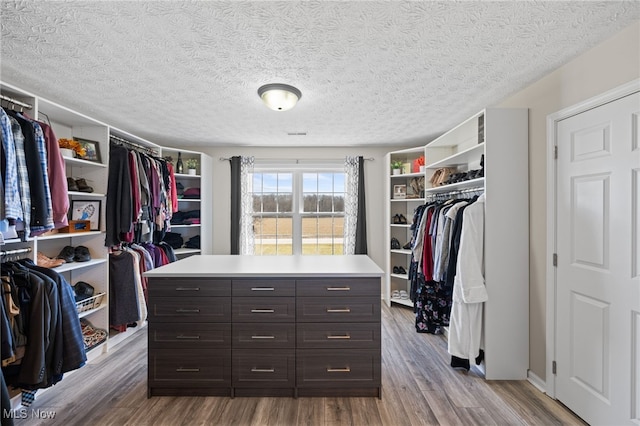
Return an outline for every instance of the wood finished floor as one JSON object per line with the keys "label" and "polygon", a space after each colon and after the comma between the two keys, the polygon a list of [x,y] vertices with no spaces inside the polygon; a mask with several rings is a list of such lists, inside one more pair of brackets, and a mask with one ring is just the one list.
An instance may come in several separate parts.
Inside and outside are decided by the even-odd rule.
{"label": "wood finished floor", "polygon": [[[467,373],[450,369],[445,339],[438,336],[415,333],[411,309],[382,306],[382,398],[253,398],[203,397],[146,397],[147,362],[146,355],[146,330],[142,330],[107,354],[65,378],[52,389],[37,397],[35,403],[27,409],[27,419],[15,420],[16,425],[300,425],[560,425],[585,425],[582,421],[561,405],[540,392],[526,381],[486,381],[473,371]],[[32,417],[32,410],[56,412],[54,419],[39,419]]]}

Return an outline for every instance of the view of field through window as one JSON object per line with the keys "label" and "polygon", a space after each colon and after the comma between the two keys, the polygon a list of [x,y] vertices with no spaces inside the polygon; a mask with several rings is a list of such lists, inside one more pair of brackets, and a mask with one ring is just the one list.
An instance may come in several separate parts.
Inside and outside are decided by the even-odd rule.
{"label": "view of field through window", "polygon": [[303,172],[297,181],[294,172],[279,172],[277,173],[253,173],[253,205],[254,255],[294,255],[294,239],[300,239],[301,254],[315,254],[336,255],[343,254],[344,212],[344,172]]}

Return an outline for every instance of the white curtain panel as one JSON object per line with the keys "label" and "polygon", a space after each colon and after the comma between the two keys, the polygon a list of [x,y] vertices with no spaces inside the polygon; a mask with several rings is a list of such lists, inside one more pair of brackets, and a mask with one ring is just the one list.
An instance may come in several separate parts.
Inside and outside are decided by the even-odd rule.
{"label": "white curtain panel", "polygon": [[345,210],[344,227],[344,255],[352,255],[355,253],[356,233],[358,210],[358,190],[359,168],[359,157],[355,156],[347,156],[344,163],[345,177],[345,199],[344,206]]}
{"label": "white curtain panel", "polygon": [[254,156],[249,157],[241,156],[241,207],[240,230],[240,239],[239,250],[241,255],[254,255],[253,214],[253,193],[252,188],[253,180]]}

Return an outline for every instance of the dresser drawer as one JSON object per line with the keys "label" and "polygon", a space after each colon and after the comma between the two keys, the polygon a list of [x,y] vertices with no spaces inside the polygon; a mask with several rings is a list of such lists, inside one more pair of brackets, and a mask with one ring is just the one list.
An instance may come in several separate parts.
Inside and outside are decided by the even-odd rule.
{"label": "dresser drawer", "polygon": [[271,279],[236,279],[232,281],[232,295],[235,297],[271,297],[286,296],[290,297],[295,296],[295,280]]}
{"label": "dresser drawer", "polygon": [[303,349],[297,351],[297,370],[296,374],[298,387],[380,387],[380,371],[381,359],[379,350],[343,350],[327,349],[323,350],[313,349]]}
{"label": "dresser drawer", "polygon": [[367,348],[371,349],[380,348],[380,343],[381,331],[379,323],[302,323],[297,325],[296,339],[298,348],[334,348],[338,349]]}
{"label": "dresser drawer", "polygon": [[197,278],[149,278],[148,291],[149,297],[161,296],[176,297],[210,296],[214,297],[231,296],[231,279]]}
{"label": "dresser drawer", "polygon": [[239,324],[233,324],[233,348],[295,348],[295,324],[272,323],[268,324],[252,323],[243,323]]}
{"label": "dresser drawer", "polygon": [[150,323],[148,335],[149,337],[149,348],[169,348],[194,349],[215,348],[219,349],[231,347],[231,323],[226,323]]}
{"label": "dresser drawer", "polygon": [[296,305],[294,297],[239,297],[233,298],[232,317],[234,322],[295,322],[295,307]]}
{"label": "dresser drawer", "polygon": [[379,298],[381,294],[381,278],[326,278],[324,279],[300,279],[296,281],[296,296],[341,296],[376,296]]}
{"label": "dresser drawer", "polygon": [[380,322],[381,301],[379,296],[375,297],[359,297],[355,298],[339,297],[298,297],[296,306],[298,322]]}
{"label": "dresser drawer", "polygon": [[179,298],[171,297],[152,297],[150,301],[148,318],[150,322],[229,322],[231,317],[230,312],[230,297],[204,297],[194,298],[183,297]]}
{"label": "dresser drawer", "polygon": [[270,388],[295,387],[295,349],[279,350],[273,350],[264,350],[257,353],[253,350],[233,350],[233,386],[238,387],[245,387],[258,388],[263,387]]}
{"label": "dresser drawer", "polygon": [[229,387],[231,383],[231,349],[215,350],[172,350],[155,350],[149,354],[149,381],[151,387],[160,386],[176,388],[193,387]]}

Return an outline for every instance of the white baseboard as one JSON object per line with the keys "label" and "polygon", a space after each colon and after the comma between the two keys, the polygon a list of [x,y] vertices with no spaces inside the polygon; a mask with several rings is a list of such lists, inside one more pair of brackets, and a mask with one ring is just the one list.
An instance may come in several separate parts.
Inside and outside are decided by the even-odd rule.
{"label": "white baseboard", "polygon": [[527,373],[527,380],[542,393],[546,393],[546,382],[543,380],[530,370],[528,370]]}

